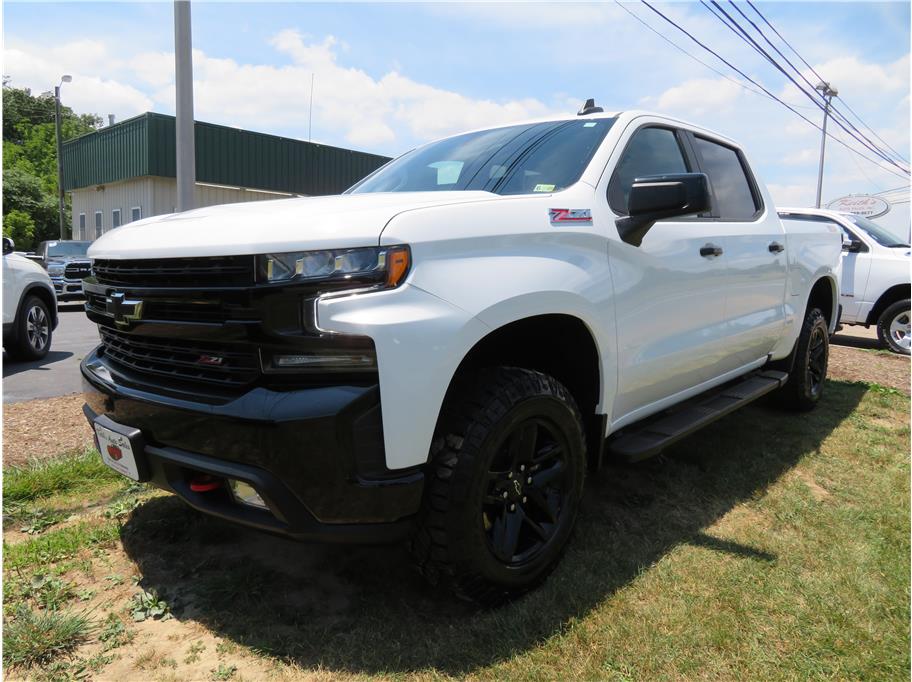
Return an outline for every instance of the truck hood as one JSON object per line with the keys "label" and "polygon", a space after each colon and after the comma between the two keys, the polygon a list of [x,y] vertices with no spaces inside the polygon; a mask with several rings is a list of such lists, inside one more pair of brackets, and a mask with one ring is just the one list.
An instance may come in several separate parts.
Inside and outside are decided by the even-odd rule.
{"label": "truck hood", "polygon": [[394,216],[405,211],[434,206],[497,200],[499,195],[479,191],[471,192],[373,193],[287,199],[212,206],[184,212],[149,218],[111,230],[95,241],[88,251],[91,258],[121,259],[243,255],[247,254],[369,246],[378,244],[381,231]]}

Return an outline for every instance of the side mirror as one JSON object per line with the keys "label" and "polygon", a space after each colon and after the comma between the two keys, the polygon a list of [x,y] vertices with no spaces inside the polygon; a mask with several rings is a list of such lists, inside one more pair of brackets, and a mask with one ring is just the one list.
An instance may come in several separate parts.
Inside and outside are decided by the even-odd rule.
{"label": "side mirror", "polygon": [[656,221],[669,218],[702,213],[710,210],[711,203],[707,176],[702,173],[684,173],[636,178],[631,186],[628,197],[628,216],[618,219],[616,223],[619,234],[622,240],[634,246],[640,246],[643,238]]}
{"label": "side mirror", "polygon": [[3,249],[2,251],[3,255],[11,254],[14,250],[14,242],[11,238],[7,237],[2,237]]}
{"label": "side mirror", "polygon": [[856,253],[861,251],[863,247],[862,241],[853,238],[846,234],[843,234],[842,249],[845,252],[852,253]]}

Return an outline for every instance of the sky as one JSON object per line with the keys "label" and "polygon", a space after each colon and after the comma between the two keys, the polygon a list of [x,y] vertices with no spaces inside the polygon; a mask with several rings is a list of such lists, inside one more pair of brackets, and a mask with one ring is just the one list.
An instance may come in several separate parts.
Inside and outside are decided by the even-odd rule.
{"label": "sky", "polygon": [[[641,3],[367,3],[220,3],[195,1],[192,6],[196,119],[394,156],[430,140],[464,130],[575,110],[590,96],[606,110],[646,109],[673,115],[728,135],[745,146],[757,174],[767,183],[778,205],[814,205],[821,132],[776,102],[741,87],[747,82]],[[3,3],[3,74],[14,86],[50,91],[64,72],[74,77],[62,89],[62,101],[79,113],[114,114],[118,121],[148,111],[174,114],[173,3]],[[838,88],[837,106],[844,102],[907,160],[910,156],[910,2],[754,2],[757,8],[818,73]],[[818,126],[823,113],[760,56],[696,1],[653,5]],[[909,182],[855,155],[831,140],[827,147],[824,201],[848,194],[889,190]],[[745,2],[736,6],[758,23],[813,84],[818,78],[781,44]],[[742,84],[732,82],[689,57],[639,23],[628,11],[701,60]],[[719,4],[745,23],[726,0]],[[836,136],[851,140],[836,127]]]}

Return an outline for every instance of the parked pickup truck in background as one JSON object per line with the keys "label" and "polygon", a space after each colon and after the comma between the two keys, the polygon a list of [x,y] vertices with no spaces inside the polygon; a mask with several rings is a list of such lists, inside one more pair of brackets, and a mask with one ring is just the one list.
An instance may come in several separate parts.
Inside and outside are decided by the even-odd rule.
{"label": "parked pickup truck in background", "polygon": [[91,262],[87,255],[87,251],[92,241],[53,240],[41,242],[32,258],[41,264],[47,271],[52,280],[58,301],[66,301],[83,298],[82,280],[89,275],[91,268]]}
{"label": "parked pickup truck in background", "polygon": [[864,217],[822,209],[780,208],[779,214],[787,228],[795,222],[815,222],[837,226],[844,235],[843,260],[840,297],[842,312],[840,322],[845,325],[876,326],[878,337],[882,345],[894,352],[909,355],[912,342],[910,295],[910,245],[878,224]]}
{"label": "parked pickup truck in background", "polygon": [[639,460],[762,395],[775,392],[785,404],[801,411],[815,406],[825,386],[829,335],[836,327],[841,235],[835,225],[801,222],[786,229],[738,143],[697,126],[645,112],[605,113],[589,101],[580,114],[475,131],[427,144],[392,161],[340,196],[218,206],[135,222],[103,235],[90,249],[94,275],[85,281],[87,315],[98,324],[103,343],[82,362],[88,416],[106,464],[134,479],[153,481],[203,512],[294,538],[375,543],[405,538],[426,578],[484,604],[498,603],[533,587],[553,569],[572,532],[587,474],[607,458]]}

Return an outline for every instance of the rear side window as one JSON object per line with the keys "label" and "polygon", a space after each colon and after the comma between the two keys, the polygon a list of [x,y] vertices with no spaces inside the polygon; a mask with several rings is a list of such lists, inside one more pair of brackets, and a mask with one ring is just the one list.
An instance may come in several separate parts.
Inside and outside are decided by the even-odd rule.
{"label": "rear side window", "polygon": [[753,219],[761,207],[745,171],[740,154],[732,148],[695,136],[695,146],[702,160],[703,167],[709,178],[716,200],[719,219],[729,221],[748,221]]}
{"label": "rear side window", "polygon": [[668,128],[649,127],[638,130],[629,141],[619,162],[609,185],[609,204],[615,212],[627,215],[629,191],[636,178],[658,175],[684,173],[689,171],[685,158],[675,133]]}

